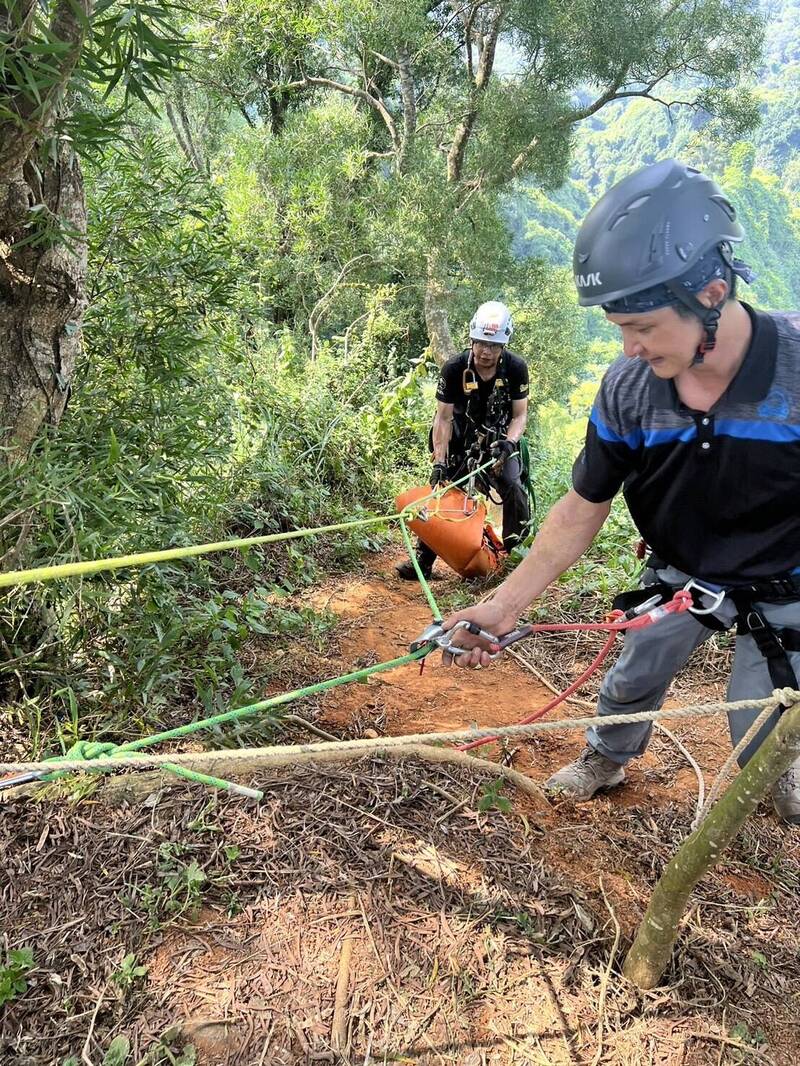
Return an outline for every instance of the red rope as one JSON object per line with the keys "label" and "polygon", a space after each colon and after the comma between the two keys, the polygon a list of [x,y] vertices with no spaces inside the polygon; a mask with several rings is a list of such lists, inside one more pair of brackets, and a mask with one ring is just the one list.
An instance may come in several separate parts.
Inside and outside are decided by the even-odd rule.
{"label": "red rope", "polygon": [[[669,614],[683,612],[692,605],[691,593],[679,589],[672,600],[630,620],[616,621],[624,616],[622,611],[612,612],[607,623],[579,623],[539,624],[525,627],[526,636],[541,632],[594,631],[608,632],[609,636],[600,652],[586,670],[572,683],[545,706],[520,720],[518,724],[525,725],[538,720],[566,700],[598,670],[613,648],[618,632],[643,628],[658,621]],[[499,739],[495,735],[456,746],[456,750],[468,751]]]}

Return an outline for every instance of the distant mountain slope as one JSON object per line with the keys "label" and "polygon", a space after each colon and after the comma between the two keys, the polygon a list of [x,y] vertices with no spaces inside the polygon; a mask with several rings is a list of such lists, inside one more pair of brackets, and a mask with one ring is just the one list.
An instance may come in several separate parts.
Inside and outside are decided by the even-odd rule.
{"label": "distant mountain slope", "polygon": [[725,145],[708,137],[704,116],[638,99],[609,106],[578,132],[574,165],[570,179],[559,190],[547,193],[522,181],[506,206],[515,251],[520,257],[537,256],[561,267],[569,264],[576,230],[593,201],[615,182],[638,167],[669,156],[677,156],[715,175],[735,202],[748,235],[742,254],[760,275],[750,291],[754,300],[763,306],[800,309],[800,0],[779,0],[764,5],[768,15],[763,74],[756,89],[762,102],[762,122],[746,142]]}

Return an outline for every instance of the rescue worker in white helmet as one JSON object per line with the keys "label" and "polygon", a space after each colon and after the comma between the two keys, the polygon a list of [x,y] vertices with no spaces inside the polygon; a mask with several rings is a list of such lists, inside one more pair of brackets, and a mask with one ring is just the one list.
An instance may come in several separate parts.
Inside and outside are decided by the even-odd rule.
{"label": "rescue worker in white helmet", "polygon": [[[513,333],[512,317],[508,308],[498,300],[482,303],[471,320],[469,332],[470,346],[443,365],[437,387],[437,407],[430,439],[434,462],[430,482],[432,487],[465,475],[469,457],[479,466],[495,457],[496,464],[478,476],[479,488],[488,495],[493,488],[503,504],[503,540],[506,550],[511,551],[525,536],[530,520],[530,501],[524,479],[518,445],[527,423],[529,379],[527,363],[506,347]],[[424,575],[430,578],[436,556],[435,552],[420,542],[417,549],[417,559]],[[416,569],[408,559],[397,567],[398,576],[407,580],[417,580]]]}

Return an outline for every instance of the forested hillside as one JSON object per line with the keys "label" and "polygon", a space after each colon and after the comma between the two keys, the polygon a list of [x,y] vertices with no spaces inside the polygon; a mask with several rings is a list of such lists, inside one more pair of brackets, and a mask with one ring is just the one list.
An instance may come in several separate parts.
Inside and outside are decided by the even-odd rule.
{"label": "forested hillside", "polygon": [[[689,430],[598,427],[599,490],[568,492],[599,380],[620,344],[600,310],[578,307],[570,260],[579,223],[608,186],[644,163],[674,154],[717,175],[749,231],[742,255],[759,272],[753,299],[766,307],[800,309],[800,0],[256,0],[0,0],[0,841],[0,1062],[5,1066],[409,1065],[464,1066],[798,1063],[798,962],[800,775],[795,697],[785,688],[772,697],[749,649],[735,681],[762,713],[742,740],[781,722],[728,794],[711,805],[732,772],[723,699],[736,637],[701,629],[689,614],[709,588],[609,614],[614,596],[640,578],[639,536],[615,487],[635,467],[627,453],[652,440],[676,461],[643,477],[682,536],[681,508],[701,509],[696,464],[723,452],[692,448],[692,479],[673,477],[708,417]],[[636,721],[654,743],[630,772],[591,746],[575,758],[619,634],[667,619],[691,639],[628,663],[648,695],[606,705],[644,709]],[[764,456],[796,445],[783,384],[765,395],[756,420],[723,419],[725,475],[735,478],[738,531],[759,568],[777,547],[755,542],[774,509],[748,500]],[[464,347],[479,303],[508,303],[519,362],[485,341],[450,380],[455,391],[503,413],[465,450],[471,488],[458,493],[445,406],[428,445],[441,366]],[[442,618],[475,603],[495,635],[527,640],[484,673],[450,669]],[[441,519],[451,542],[476,534],[475,557],[448,572],[441,557],[424,574],[407,528]],[[676,366],[702,398],[717,367],[695,369],[697,322],[665,313]],[[680,891],[643,921],[655,885],[683,837],[703,862],[680,867],[679,888],[699,886],[689,912]],[[779,638],[742,610],[784,683],[795,633],[782,572]],[[508,613],[525,595],[491,596],[526,555],[536,592],[514,632]],[[485,526],[501,484],[521,518],[504,546]],[[637,928],[660,944],[636,973],[620,966]],[[694,648],[688,673],[663,682],[653,672]],[[572,767],[589,792],[553,790],[550,775]],[[778,818],[754,810],[772,783],[782,788]],[[683,710],[675,735],[661,724],[663,696]],[[792,512],[794,467],[775,476]],[[721,321],[747,328],[743,309],[731,303]],[[736,338],[716,348],[737,373]],[[405,489],[417,493],[410,511],[395,501]],[[793,543],[791,513],[777,535]],[[561,500],[544,536],[540,521]]]}
{"label": "forested hillside", "polygon": [[[10,266],[0,290],[8,330],[2,334],[0,413],[9,457],[0,474],[4,566],[110,555],[139,547],[187,543],[233,532],[270,532],[385,508],[394,488],[423,470],[437,361],[461,347],[473,308],[486,297],[503,297],[513,308],[518,346],[530,359],[535,402],[563,402],[592,360],[586,316],[576,310],[569,270],[552,268],[593,192],[572,180],[555,192],[618,113],[615,98],[638,99],[642,112],[663,123],[664,108],[642,97],[649,83],[667,95],[692,57],[680,96],[708,109],[733,137],[751,126],[752,110],[744,82],[760,62],[762,20],[751,0],[700,0],[687,27],[684,5],[648,0],[632,23],[621,9],[501,2],[453,12],[448,4],[294,3],[236,0],[187,17],[180,8],[136,5],[57,25],[72,50],[55,47],[46,5],[1,42],[11,92],[0,111],[7,132],[26,115],[22,136],[4,136],[0,175],[10,191],[0,233]],[[177,688],[183,699],[222,700],[253,685],[237,658],[245,616],[257,608],[228,605],[213,588],[220,562],[201,561],[190,567],[141,571],[122,597],[99,581],[82,591],[53,585],[33,602],[15,592],[2,605],[9,657],[29,663],[23,690],[18,672],[5,675],[12,705],[23,691],[40,743],[49,743],[65,709],[81,706],[79,732],[117,710],[158,717]],[[510,238],[504,200],[524,174],[556,233],[549,258],[524,255]],[[259,605],[272,588],[291,589],[319,573],[313,554],[290,550],[276,569],[252,555],[249,564],[263,574]],[[544,475],[556,492],[564,472]]]}
{"label": "forested hillside", "polygon": [[588,206],[598,195],[636,167],[667,156],[676,156],[714,174],[735,202],[748,233],[742,253],[760,275],[750,291],[757,303],[769,307],[800,307],[800,55],[800,8],[794,0],[764,3],[767,18],[763,64],[752,86],[758,106],[759,122],[741,142],[702,109],[667,107],[653,101],[637,100],[614,103],[579,130],[570,178],[561,189],[544,191],[536,183],[522,184],[507,204],[516,252],[522,256],[540,256],[559,266],[569,262],[574,235]]}

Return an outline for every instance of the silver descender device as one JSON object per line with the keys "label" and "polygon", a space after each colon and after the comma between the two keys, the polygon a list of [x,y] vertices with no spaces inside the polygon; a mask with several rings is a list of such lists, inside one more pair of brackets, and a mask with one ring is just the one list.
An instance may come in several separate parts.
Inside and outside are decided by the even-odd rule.
{"label": "silver descender device", "polygon": [[518,639],[523,635],[522,630],[516,631],[501,640],[491,633],[482,629],[473,622],[463,620],[458,622],[448,631],[443,630],[441,622],[435,622],[428,626],[409,646],[409,651],[413,653],[429,645],[431,652],[437,648],[452,655],[459,655],[469,653],[472,649],[452,644],[453,637],[461,630],[465,630],[474,636],[481,638],[491,645],[500,646],[500,651],[489,653],[491,658],[496,658],[511,637]]}

